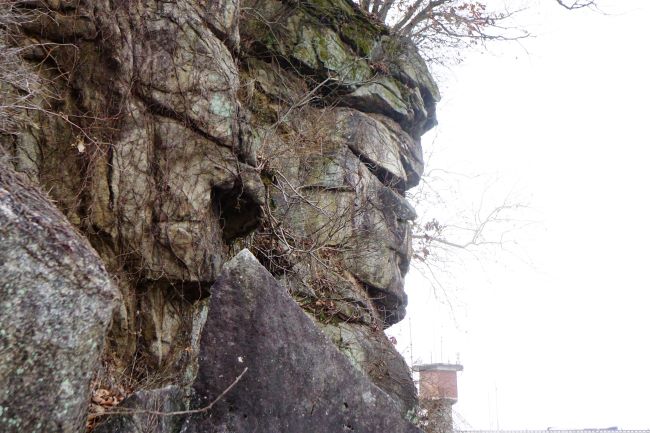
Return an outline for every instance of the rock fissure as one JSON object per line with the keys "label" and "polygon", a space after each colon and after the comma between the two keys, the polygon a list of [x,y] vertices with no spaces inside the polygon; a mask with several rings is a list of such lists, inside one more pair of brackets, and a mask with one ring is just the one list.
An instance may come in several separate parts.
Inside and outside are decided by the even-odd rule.
{"label": "rock fissure", "polygon": [[[65,391],[29,407],[44,391],[35,381],[23,386],[14,361],[1,360],[0,430],[10,432],[81,431],[89,408],[87,430],[100,432],[217,433],[284,432],[417,432],[405,418],[417,402],[408,367],[382,330],[403,318],[407,301],[403,285],[411,253],[409,224],[416,214],[403,195],[418,182],[424,168],[419,135],[434,124],[438,90],[414,48],[397,40],[348,0],[229,0],[25,2],[10,0],[12,8],[31,19],[0,28],[1,38],[25,49],[15,62],[35,76],[30,108],[12,110],[12,133],[0,130],[0,147],[9,157],[0,159],[0,173],[24,172],[33,187],[50,191],[35,201],[15,193],[23,184],[1,185],[0,230],[26,215],[4,205],[6,201],[50,209],[55,202],[63,214],[31,212],[32,219],[19,222],[40,227],[35,233],[10,234],[20,241],[0,267],[4,299],[17,310],[24,333],[1,315],[3,344],[35,355],[24,369],[27,375]],[[196,409],[219,393],[247,366],[248,372],[215,408],[200,415],[163,420],[140,415],[103,416],[107,401],[122,402],[124,408]],[[70,349],[54,365],[30,338],[43,337],[42,322],[50,325],[53,340]],[[51,228],[95,247],[69,248],[66,242],[47,242],[46,235]],[[0,85],[9,98],[26,98],[17,88]],[[21,267],[14,254],[22,254],[31,265]],[[23,284],[36,286],[32,294],[20,289]],[[68,355],[86,350],[78,360]]]}
{"label": "rock fissure", "polygon": [[403,197],[406,190],[405,180],[401,179],[357,150],[352,146],[348,147],[351,151],[378,180],[384,185],[394,190]]}
{"label": "rock fissure", "polygon": [[211,135],[205,131],[205,128],[200,125],[194,120],[187,116],[184,116],[171,108],[164,105],[155,100],[154,98],[146,96],[145,93],[134,89],[134,93],[145,105],[148,111],[155,115],[165,117],[179,122],[190,129],[197,134],[211,141],[220,146],[226,147],[230,147],[231,144]]}

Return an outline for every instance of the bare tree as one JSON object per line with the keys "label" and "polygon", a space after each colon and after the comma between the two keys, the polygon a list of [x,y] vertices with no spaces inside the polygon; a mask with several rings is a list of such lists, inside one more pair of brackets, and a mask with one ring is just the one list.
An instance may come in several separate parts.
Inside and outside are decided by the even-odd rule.
{"label": "bare tree", "polygon": [[427,62],[447,65],[462,60],[462,50],[492,40],[514,40],[524,38],[529,35],[526,30],[508,25],[508,20],[516,11],[490,9],[482,2],[462,0],[361,0],[357,2],[361,9],[377,20],[386,23],[395,35],[407,38],[417,45]]}
{"label": "bare tree", "polygon": [[[360,8],[376,20],[384,23],[389,26],[394,34],[407,38],[417,45],[427,62],[446,65],[462,60],[464,49],[491,41],[509,41],[523,39],[530,35],[528,31],[511,23],[510,18],[522,9],[490,9],[485,1],[465,0],[354,0]],[[554,0],[560,5],[569,10],[596,7],[596,0]]]}
{"label": "bare tree", "polygon": [[505,263],[508,256],[519,262],[530,264],[525,247],[525,239],[531,235],[531,230],[538,224],[536,211],[528,205],[525,197],[519,192],[513,191],[497,178],[486,175],[471,176],[430,167],[424,174],[421,183],[409,195],[419,214],[412,226],[412,268],[425,278],[438,301],[448,306],[452,316],[457,295],[462,289],[457,283],[459,273],[475,265],[484,270],[489,268],[488,263]]}

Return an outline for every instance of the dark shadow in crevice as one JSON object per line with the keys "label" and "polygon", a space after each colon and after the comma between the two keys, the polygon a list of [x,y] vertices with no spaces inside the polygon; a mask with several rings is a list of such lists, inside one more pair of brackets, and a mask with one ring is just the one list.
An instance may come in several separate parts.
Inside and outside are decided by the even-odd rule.
{"label": "dark shadow in crevice", "polygon": [[236,182],[234,186],[226,189],[216,186],[213,187],[211,193],[211,203],[213,212],[219,222],[225,242],[231,242],[234,240],[245,236],[257,228],[261,219],[261,210],[259,206],[255,201],[244,189],[241,182]]}

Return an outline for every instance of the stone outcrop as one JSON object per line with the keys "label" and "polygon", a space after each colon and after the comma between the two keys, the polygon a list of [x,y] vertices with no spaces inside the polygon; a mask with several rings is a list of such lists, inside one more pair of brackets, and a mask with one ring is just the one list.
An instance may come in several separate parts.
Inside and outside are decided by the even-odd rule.
{"label": "stone outcrop", "polygon": [[91,380],[98,369],[108,325],[119,294],[99,257],[89,244],[37,188],[8,166],[8,162],[0,156],[0,275],[0,431],[32,433],[47,431],[66,433],[78,432],[85,428]]}
{"label": "stone outcrop", "polygon": [[353,431],[361,433],[392,432],[416,433],[418,429],[400,416],[396,402],[358,371],[350,368],[347,360],[290,297],[285,290],[248,250],[244,250],[225,265],[223,273],[214,285],[209,314],[202,336],[198,375],[194,385],[196,407],[207,407],[245,370],[243,377],[224,397],[208,410],[191,416],[182,431],[188,433],[233,432],[305,432],[320,433]]}
{"label": "stone outcrop", "polygon": [[[406,364],[382,331],[404,317],[407,299],[403,286],[411,255],[410,222],[417,216],[405,197],[406,190],[417,184],[424,169],[419,135],[436,124],[437,88],[415,48],[408,42],[397,39],[348,0],[181,0],[170,2],[151,0],[81,0],[75,1],[11,0],[0,24],[1,48],[11,47],[4,59],[22,71],[16,83],[1,79],[0,145],[11,157],[11,165],[45,191],[67,219],[93,246],[121,294],[106,337],[100,371],[92,384],[122,396],[174,386],[189,390],[197,373],[202,328],[209,314],[210,289],[226,262],[247,247],[347,359],[347,364],[337,361],[337,368],[354,369],[393,399],[397,412],[404,416],[415,406],[415,390]],[[11,301],[22,302],[20,292]],[[78,394],[87,400],[87,389]]]}

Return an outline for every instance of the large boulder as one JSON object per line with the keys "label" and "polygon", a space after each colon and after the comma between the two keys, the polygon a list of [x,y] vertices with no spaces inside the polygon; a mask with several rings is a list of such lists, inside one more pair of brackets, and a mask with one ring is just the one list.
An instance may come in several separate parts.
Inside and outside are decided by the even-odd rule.
{"label": "large boulder", "polygon": [[[397,403],[360,372],[356,370],[292,299],[285,290],[248,250],[244,250],[227,264],[213,288],[209,315],[202,336],[198,375],[194,387],[194,409],[207,409],[188,418],[183,433],[229,432],[234,433],[266,432],[271,433],[321,433],[354,431],[358,433],[397,432],[418,433],[418,429],[400,416]],[[246,368],[246,373],[216,404],[210,406]]]}
{"label": "large boulder", "polygon": [[91,381],[98,367],[107,328],[119,294],[99,257],[89,244],[70,224],[61,212],[41,192],[22,176],[17,174],[0,158],[0,287],[0,431],[7,433],[80,432],[85,426]]}

